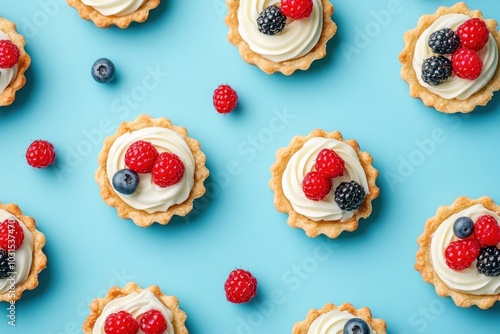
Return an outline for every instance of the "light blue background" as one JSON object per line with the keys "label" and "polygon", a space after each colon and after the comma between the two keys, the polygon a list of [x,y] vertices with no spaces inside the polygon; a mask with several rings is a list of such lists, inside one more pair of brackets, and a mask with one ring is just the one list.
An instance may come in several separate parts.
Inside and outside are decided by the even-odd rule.
{"label": "light blue background", "polygon": [[[389,334],[499,332],[498,305],[488,310],[457,308],[449,298],[440,298],[414,268],[417,237],[422,233],[425,220],[461,194],[476,198],[486,194],[500,202],[498,142],[500,117],[498,93],[490,103],[468,115],[444,115],[410,97],[407,84],[400,78],[398,55],[403,47],[403,33],[415,26],[419,17],[453,1],[410,0],[358,1],[336,0],[333,18],[340,29],[328,45],[326,58],[315,62],[309,70],[286,77],[280,74],[268,75],[246,63],[226,38],[228,29],[223,20],[226,10],[223,0],[183,1],[163,0],[145,24],[134,24],[127,29],[101,29],[82,19],[63,0],[17,1],[1,0],[0,15],[15,22],[26,37],[32,64],[27,73],[27,84],[19,93],[14,105],[0,110],[0,201],[18,203],[25,213],[35,217],[40,230],[47,236],[48,267],[40,274],[40,286],[17,302],[17,327],[7,326],[7,303],[0,304],[0,333],[79,334],[91,300],[102,296],[111,285],[134,281],[143,286],[158,284],[166,294],[176,295],[188,316],[187,327],[192,334],[290,333],[294,322],[303,320],[310,309],[322,307],[326,303],[352,302],[356,307],[369,306],[375,317],[386,319]],[[168,117],[176,124],[186,126],[191,136],[200,141],[212,174],[207,181],[208,194],[196,202],[195,214],[174,220],[168,225],[142,229],[118,217],[115,210],[102,202],[94,176],[103,138],[112,133],[122,121],[134,119],[139,113]],[[309,239],[302,230],[292,229],[286,223],[287,215],[276,212],[268,183],[277,148],[286,146],[294,135],[305,135],[317,127],[331,131],[340,130],[346,138],[355,138],[374,158],[381,195],[374,203],[374,211],[355,233],[343,233],[336,241],[321,237]],[[250,269],[259,280],[259,297],[248,305],[234,305],[224,300],[223,280],[235,266]],[[25,163],[24,154],[32,139],[48,139],[56,146],[58,163],[45,170],[34,170]],[[217,115],[212,106],[212,92],[219,83],[229,83],[239,92],[239,109],[228,116]],[[113,59],[118,71],[117,81],[107,85],[96,84],[90,76],[90,65],[101,56]],[[468,1],[469,7],[481,9],[490,18],[500,20],[497,2]],[[160,71],[155,89],[147,90],[141,87],[151,71]],[[360,36],[366,28],[371,35]]]}

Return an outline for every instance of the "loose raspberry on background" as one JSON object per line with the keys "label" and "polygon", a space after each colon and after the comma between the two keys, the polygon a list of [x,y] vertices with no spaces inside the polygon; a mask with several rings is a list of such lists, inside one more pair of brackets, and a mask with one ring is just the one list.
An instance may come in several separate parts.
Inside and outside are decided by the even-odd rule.
{"label": "loose raspberry on background", "polygon": [[20,247],[24,239],[24,231],[22,227],[17,220],[7,219],[0,224],[0,248],[6,250],[4,251],[9,251],[16,250]]}
{"label": "loose raspberry on background", "polygon": [[0,68],[4,69],[13,67],[19,62],[20,54],[19,48],[14,43],[9,40],[0,40]]}
{"label": "loose raspberry on background", "polygon": [[302,182],[302,188],[306,197],[311,200],[315,201],[319,201],[326,197],[331,190],[332,186],[331,178],[327,178],[322,174],[316,171],[312,171],[307,173]]}
{"label": "loose raspberry on background", "polygon": [[313,7],[313,0],[281,0],[281,11],[285,16],[294,20],[299,20],[307,18],[311,15]]}
{"label": "loose raspberry on background", "polygon": [[446,249],[444,253],[446,262],[448,266],[452,269],[456,271],[461,271],[467,268],[475,261],[479,254],[481,249],[479,245],[476,240],[470,239],[466,239],[464,240],[458,240],[450,243]]}
{"label": "loose raspberry on background", "polygon": [[139,325],[136,321],[131,314],[125,311],[121,311],[116,313],[111,314],[106,318],[104,328],[105,334],[137,334],[139,330]]}
{"label": "loose raspberry on background", "polygon": [[345,163],[343,159],[333,150],[325,148],[320,151],[316,159],[315,170],[327,178],[334,178],[340,176],[342,176],[345,168]]}
{"label": "loose raspberry on background", "polygon": [[225,114],[230,113],[236,107],[238,100],[238,96],[235,90],[230,86],[226,84],[223,84],[218,86],[215,90],[213,94],[213,104],[218,113]]}
{"label": "loose raspberry on background", "polygon": [[456,75],[460,78],[471,80],[475,80],[480,76],[482,69],[483,63],[480,57],[473,50],[465,48],[460,48],[452,54],[452,63],[453,69]]}
{"label": "loose raspberry on background", "polygon": [[179,182],[182,178],[184,174],[185,167],[182,161],[176,154],[168,152],[163,152],[158,156],[152,169],[152,175],[154,183],[163,188],[173,185]]}
{"label": "loose raspberry on background", "polygon": [[165,318],[161,312],[157,310],[150,310],[142,315],[139,322],[139,326],[140,330],[147,334],[164,334],[167,329],[167,322]]}
{"label": "loose raspberry on background", "polygon": [[56,156],[53,144],[45,140],[36,140],[31,143],[26,152],[25,156],[27,161],[29,165],[35,168],[46,168],[55,161]]}
{"label": "loose raspberry on background", "polygon": [[488,214],[483,216],[479,217],[474,226],[474,235],[477,241],[481,247],[494,246],[500,243],[500,227],[496,219]]}
{"label": "loose raspberry on background", "polygon": [[159,154],[155,147],[149,142],[140,140],[131,144],[127,150],[125,156],[125,163],[128,168],[133,171],[137,173],[149,173],[152,169],[155,162]]}
{"label": "loose raspberry on background", "polygon": [[456,32],[460,39],[460,43],[463,47],[477,51],[481,50],[488,41],[489,37],[489,31],[484,21],[478,18],[473,18],[468,20],[463,23],[457,28]]}
{"label": "loose raspberry on background", "polygon": [[241,269],[234,269],[229,275],[225,282],[224,287],[226,298],[229,302],[236,303],[247,303],[256,295],[257,291],[257,281],[255,277],[248,271]]}

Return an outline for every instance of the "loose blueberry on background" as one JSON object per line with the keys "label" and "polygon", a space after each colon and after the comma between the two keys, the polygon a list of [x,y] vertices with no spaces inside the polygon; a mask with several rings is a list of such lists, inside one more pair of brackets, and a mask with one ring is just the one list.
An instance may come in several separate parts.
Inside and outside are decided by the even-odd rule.
{"label": "loose blueberry on background", "polygon": [[454,235],[459,238],[464,239],[470,236],[474,231],[474,224],[471,218],[467,217],[460,217],[454,222],[453,229]]}
{"label": "loose blueberry on background", "polygon": [[112,179],[112,184],[115,190],[120,193],[125,195],[129,195],[134,193],[139,183],[139,178],[138,174],[131,170],[127,169],[122,169],[117,171],[114,175]]}
{"label": "loose blueberry on background", "polygon": [[96,60],[92,67],[91,72],[92,76],[94,80],[100,83],[106,83],[114,79],[115,73],[115,67],[113,63],[109,59],[105,58],[101,58]]}
{"label": "loose blueberry on background", "polygon": [[370,334],[370,328],[366,322],[362,319],[358,318],[353,318],[349,320],[348,320],[345,325],[344,327],[343,334]]}

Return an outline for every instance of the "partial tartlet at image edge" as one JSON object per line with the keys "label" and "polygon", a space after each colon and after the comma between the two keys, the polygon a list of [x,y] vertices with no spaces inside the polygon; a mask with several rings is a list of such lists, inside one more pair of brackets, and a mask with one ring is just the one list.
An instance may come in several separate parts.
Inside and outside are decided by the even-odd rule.
{"label": "partial tartlet at image edge", "polygon": [[[440,206],[435,215],[426,221],[424,232],[418,239],[419,250],[417,251],[415,269],[421,273],[424,281],[434,285],[436,292],[439,296],[450,296],[456,305],[462,307],[469,307],[475,305],[482,309],[490,308],[496,302],[500,300],[500,276],[491,277],[480,274],[476,267],[477,260],[464,270],[456,271],[449,267],[445,255],[445,250],[453,241],[462,240],[454,235],[453,226],[455,221],[460,217],[467,217],[474,221],[479,217],[485,215],[491,215],[500,225],[500,206],[496,205],[491,198],[485,196],[477,199],[473,199],[463,196],[458,198],[449,206]],[[463,240],[475,240],[474,234]]]}
{"label": "partial tartlet at image edge", "polygon": [[[31,63],[31,59],[24,49],[25,45],[25,40],[23,36],[16,31],[16,25],[12,22],[0,17],[0,40],[9,39],[19,48],[20,56],[19,61],[15,67],[11,69],[0,69],[0,106],[6,106],[10,105],[14,102],[16,93],[19,90],[24,86],[26,82],[25,73]],[[12,78],[7,82],[3,82],[3,77],[7,77],[7,71],[12,71]]]}
{"label": "partial tartlet at image edge", "polygon": [[[174,215],[184,216],[192,210],[194,200],[202,196],[205,192],[204,180],[208,177],[209,172],[205,165],[206,157],[201,149],[198,141],[188,136],[187,130],[183,127],[173,125],[170,120],[164,117],[156,118],[144,114],[137,117],[134,121],[121,123],[115,134],[108,137],[104,140],[103,148],[98,157],[99,166],[95,174],[95,178],[100,188],[100,194],[106,204],[115,207],[120,217],[130,219],[137,225],[141,227],[147,227],[156,222],[163,225],[168,223]],[[124,195],[117,192],[114,188],[111,181],[113,175],[108,173],[126,168],[124,160],[125,153],[132,143],[139,140],[150,141],[161,152],[171,152],[179,155],[185,166],[186,170],[179,185],[162,188],[154,183],[150,173],[139,174],[141,179],[136,192],[131,195]]]}
{"label": "partial tartlet at image edge", "polygon": [[[344,303],[339,306],[329,303],[319,310],[313,309],[309,311],[305,320],[295,324],[292,330],[292,334],[317,334],[324,333],[329,329],[331,330],[336,329],[335,333],[341,332],[347,320],[354,318],[359,318],[365,321],[369,326],[371,330],[377,334],[386,334],[386,325],[385,320],[373,318],[370,309],[365,307],[364,308],[356,309],[351,303]],[[323,319],[324,323],[322,324],[321,323]],[[324,325],[327,327],[322,327]]]}
{"label": "partial tartlet at image edge", "polygon": [[[497,29],[497,21],[490,19],[484,19],[482,13],[478,10],[470,10],[465,3],[461,2],[451,7],[439,7],[434,14],[423,15],[419,20],[416,28],[406,32],[404,36],[405,46],[399,56],[402,67],[400,73],[402,78],[408,83],[410,95],[416,98],[420,98],[426,106],[430,106],[443,113],[470,112],[477,106],[485,106],[492,97],[494,92],[500,90],[500,67],[498,63],[498,54],[500,54],[500,33]],[[444,20],[443,24],[447,22],[446,15],[464,15],[464,22],[467,17],[472,18],[478,18],[484,21],[490,33],[489,42],[481,52],[486,57],[490,57],[486,52],[492,52],[496,54],[496,68],[491,69],[493,74],[485,84],[481,87],[475,88],[478,84],[469,80],[456,77],[454,72],[450,78],[454,82],[449,84],[446,82],[440,86],[423,85],[419,79],[422,73],[416,73],[414,66],[416,59],[416,45],[424,44],[428,50],[427,41],[419,40],[423,34],[427,35],[433,32],[426,30],[436,24],[441,28],[440,20]],[[483,67],[481,76],[475,80],[481,80],[486,71],[491,70]],[[458,93],[465,96],[454,96]],[[461,24],[462,20],[453,24]],[[430,53],[422,49],[419,55],[424,51]],[[453,29],[457,27],[445,27]]]}
{"label": "partial tartlet at image edge", "polygon": [[[279,72],[285,75],[290,75],[297,70],[307,70],[313,61],[325,57],[326,53],[326,44],[335,34],[337,30],[337,26],[331,19],[334,9],[329,0],[313,0],[314,6],[320,5],[322,8],[314,8],[311,17],[317,17],[317,24],[322,26],[314,27],[321,30],[317,35],[317,41],[314,45],[310,45],[312,36],[317,34],[308,31],[301,34],[302,44],[306,44],[307,48],[298,50],[298,55],[295,49],[292,56],[285,56],[290,51],[285,49],[283,55],[273,49],[276,44],[287,44],[282,42],[274,42],[281,38],[279,34],[272,36],[262,34],[258,31],[256,17],[260,14],[256,11],[262,11],[266,8],[252,8],[257,7],[257,3],[252,3],[250,7],[240,11],[240,5],[242,1],[257,1],[255,0],[226,0],[228,11],[225,21],[229,28],[229,32],[227,37],[230,43],[237,47],[241,56],[246,62],[257,66],[264,72],[268,74]],[[297,41],[297,32],[291,30],[288,26],[282,31],[282,36],[291,35],[286,42],[296,45]],[[257,38],[250,40],[250,37],[245,38],[240,32],[240,28],[248,32],[248,36],[253,36]],[[256,49],[268,50],[270,55],[266,55]],[[246,17],[247,24],[240,23],[240,18]],[[292,21],[291,26],[294,24],[305,24],[298,21]],[[269,4],[279,4],[279,1],[273,1]],[[265,42],[261,44],[257,39]]]}
{"label": "partial tartlet at image edge", "polygon": [[[369,153],[361,151],[357,142],[353,139],[344,140],[340,132],[336,131],[329,133],[320,129],[316,129],[306,136],[295,136],[287,147],[279,148],[276,154],[276,161],[271,167],[271,178],[269,185],[274,194],[274,203],[277,210],[288,214],[288,223],[291,227],[303,229],[309,237],[315,237],[323,233],[330,238],[335,238],[344,231],[353,231],[357,229],[360,218],[366,218],[372,213],[372,200],[378,197],[380,191],[375,183],[379,173],[372,165],[373,159]],[[301,184],[305,174],[314,168],[314,160],[319,151],[326,148],[337,150],[337,146],[340,150],[338,154],[346,161],[346,173],[337,180],[333,179],[332,184],[350,180],[355,176],[362,185],[365,191],[365,197],[362,203],[357,209],[350,211],[341,210],[334,199],[335,186],[323,200],[317,201],[308,200],[302,191]],[[299,202],[297,206],[307,207],[304,211],[308,211],[313,217],[297,212],[291,199],[287,197],[286,192],[290,192],[289,197],[293,196]],[[311,146],[311,152],[302,152],[306,144]],[[290,189],[285,191],[283,186],[284,182],[291,183],[286,187]],[[294,160],[294,166],[288,167],[290,160]],[[322,217],[340,217],[335,219],[325,218]],[[285,180],[285,173],[290,177]]]}
{"label": "partial tartlet at image edge", "polygon": [[92,21],[97,27],[104,28],[114,25],[123,29],[128,27],[133,22],[137,22],[141,23],[147,20],[150,10],[154,9],[159,6],[161,0],[130,0],[110,1],[80,0],[67,0],[68,4],[76,9],[81,18]]}
{"label": "partial tartlet at image edge", "polygon": [[[47,263],[47,259],[42,250],[46,242],[46,237],[37,228],[35,221],[32,217],[24,215],[19,207],[15,204],[6,204],[0,203],[0,223],[10,219],[18,222],[24,231],[24,238],[21,245],[15,251],[14,257],[9,255],[9,258],[15,258],[15,271],[5,279],[0,279],[0,302],[3,301],[11,302],[19,300],[25,290],[34,290],[39,284],[38,276],[41,271],[46,268]],[[10,280],[12,277],[15,282],[15,286],[13,290]],[[31,262],[29,266],[25,266],[27,262]],[[9,252],[9,248],[4,251]]]}
{"label": "partial tartlet at image edge", "polygon": [[189,334],[185,324],[187,318],[186,313],[179,308],[179,300],[174,296],[165,295],[158,286],[154,285],[144,289],[133,282],[129,282],[125,287],[121,288],[115,286],[109,289],[105,297],[94,299],[90,305],[90,313],[84,321],[82,328],[84,334],[104,334],[104,324],[106,319],[109,315],[121,311],[129,312],[136,320],[146,312],[152,309],[160,311],[165,317],[167,321],[167,327],[166,334]]}

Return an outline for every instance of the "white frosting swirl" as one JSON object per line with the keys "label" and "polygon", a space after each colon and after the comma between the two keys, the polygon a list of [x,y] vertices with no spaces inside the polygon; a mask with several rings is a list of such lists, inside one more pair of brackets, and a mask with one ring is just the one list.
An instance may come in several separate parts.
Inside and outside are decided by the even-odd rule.
{"label": "white frosting swirl", "polygon": [[100,13],[105,16],[124,16],[130,14],[134,12],[143,4],[144,0],[81,0],[86,5],[92,7]]}
{"label": "white frosting swirl", "polygon": [[[347,211],[341,210],[334,200],[334,192],[336,188],[341,182],[353,180],[360,184],[368,195],[369,191],[367,179],[362,166],[354,149],[346,143],[331,138],[315,137],[308,140],[299,151],[293,154],[288,163],[282,177],[282,185],[284,194],[290,202],[293,208],[296,212],[305,216],[312,220],[317,221],[323,220],[328,221],[338,220],[344,221],[353,216],[355,211]],[[305,195],[302,188],[302,182],[306,174],[313,169],[317,155],[324,148],[332,149],[345,161],[345,170],[343,176],[332,179],[332,190],[322,201],[313,201],[308,199]]]}
{"label": "white frosting swirl", "polygon": [[464,14],[448,14],[442,16],[435,21],[429,28],[425,30],[416,42],[413,60],[413,67],[420,84],[432,92],[446,99],[452,99],[465,100],[486,85],[495,73],[498,62],[498,47],[493,36],[490,34],[487,44],[477,53],[483,62],[483,68],[479,77],[474,80],[469,80],[460,78],[453,74],[447,81],[440,85],[436,86],[429,85],[421,79],[422,67],[424,60],[434,55],[428,44],[429,37],[434,32],[444,28],[448,28],[455,30],[461,24],[471,18]]}
{"label": "white frosting swirl", "polygon": [[[144,290],[139,293],[134,292],[126,296],[114,299],[107,304],[105,306],[100,316],[96,319],[93,330],[93,334],[105,334],[104,325],[107,317],[112,314],[121,311],[125,311],[131,314],[136,319],[144,313],[152,310],[156,310],[160,311],[167,321],[167,329],[163,334],[174,334],[174,329],[172,324],[173,318],[173,314],[150,290]],[[144,331],[139,330],[138,334],[144,334]]]}
{"label": "white frosting swirl", "polygon": [[251,50],[274,62],[280,62],[293,59],[298,58],[308,53],[317,43],[321,35],[323,26],[323,9],[321,0],[313,0],[313,8],[310,17],[305,19],[288,22],[283,31],[279,34],[272,36],[259,32],[257,25],[257,19],[262,11],[270,5],[279,4],[278,0],[240,0],[238,12],[238,19],[239,25],[238,30],[241,36],[247,43]]}
{"label": "white frosting swirl", "polygon": [[163,127],[149,127],[128,133],[124,134],[116,139],[109,151],[107,162],[107,171],[108,179],[111,185],[113,176],[120,169],[126,168],[124,157],[129,146],[136,141],[141,140],[147,141],[154,145],[159,153],[168,151],[177,155],[183,162],[185,167],[185,171],[181,180],[176,184],[163,188],[155,184],[153,181],[151,173],[138,173],[140,179],[138,187],[134,193],[130,195],[125,195],[115,192],[125,203],[138,210],[143,210],[149,213],[161,211],[165,211],[173,205],[181,203],[187,199],[194,184],[194,173],[195,165],[194,158],[190,149],[183,137],[174,131]]}
{"label": "white frosting swirl", "polygon": [[18,221],[22,228],[24,233],[24,237],[23,241],[21,245],[15,252],[15,272],[11,275],[15,278],[13,282],[10,281],[10,276],[6,278],[0,280],[0,293],[4,293],[9,291],[12,282],[17,286],[22,283],[28,278],[31,266],[32,260],[33,250],[33,235],[30,230],[26,227],[24,223],[18,219],[6,210],[0,209],[0,223],[8,219],[12,219]]}
{"label": "white frosting swirl", "polygon": [[[4,91],[7,87],[17,75],[18,67],[17,63],[13,68],[9,68],[5,69],[0,68],[0,94],[4,92]],[[0,40],[10,40],[9,36],[7,34],[0,30]]]}
{"label": "white frosting swirl", "polygon": [[[356,317],[349,312],[336,310],[333,310],[321,315],[312,322],[307,333],[308,334],[343,334],[343,330],[345,325],[347,321]],[[377,332],[370,328],[370,334],[375,334]]]}
{"label": "white frosting swirl", "polygon": [[453,241],[457,240],[453,232],[453,226],[456,219],[463,216],[471,218],[474,222],[480,217],[484,215],[492,215],[499,223],[500,219],[498,214],[485,208],[482,204],[476,204],[453,215],[441,223],[441,224],[434,233],[431,243],[431,255],[433,268],[443,282],[452,289],[474,295],[495,295],[500,294],[500,276],[496,277],[489,277],[479,273],[476,268],[476,261],[468,268],[462,271],[456,271],[448,267],[444,254],[446,247]]}

